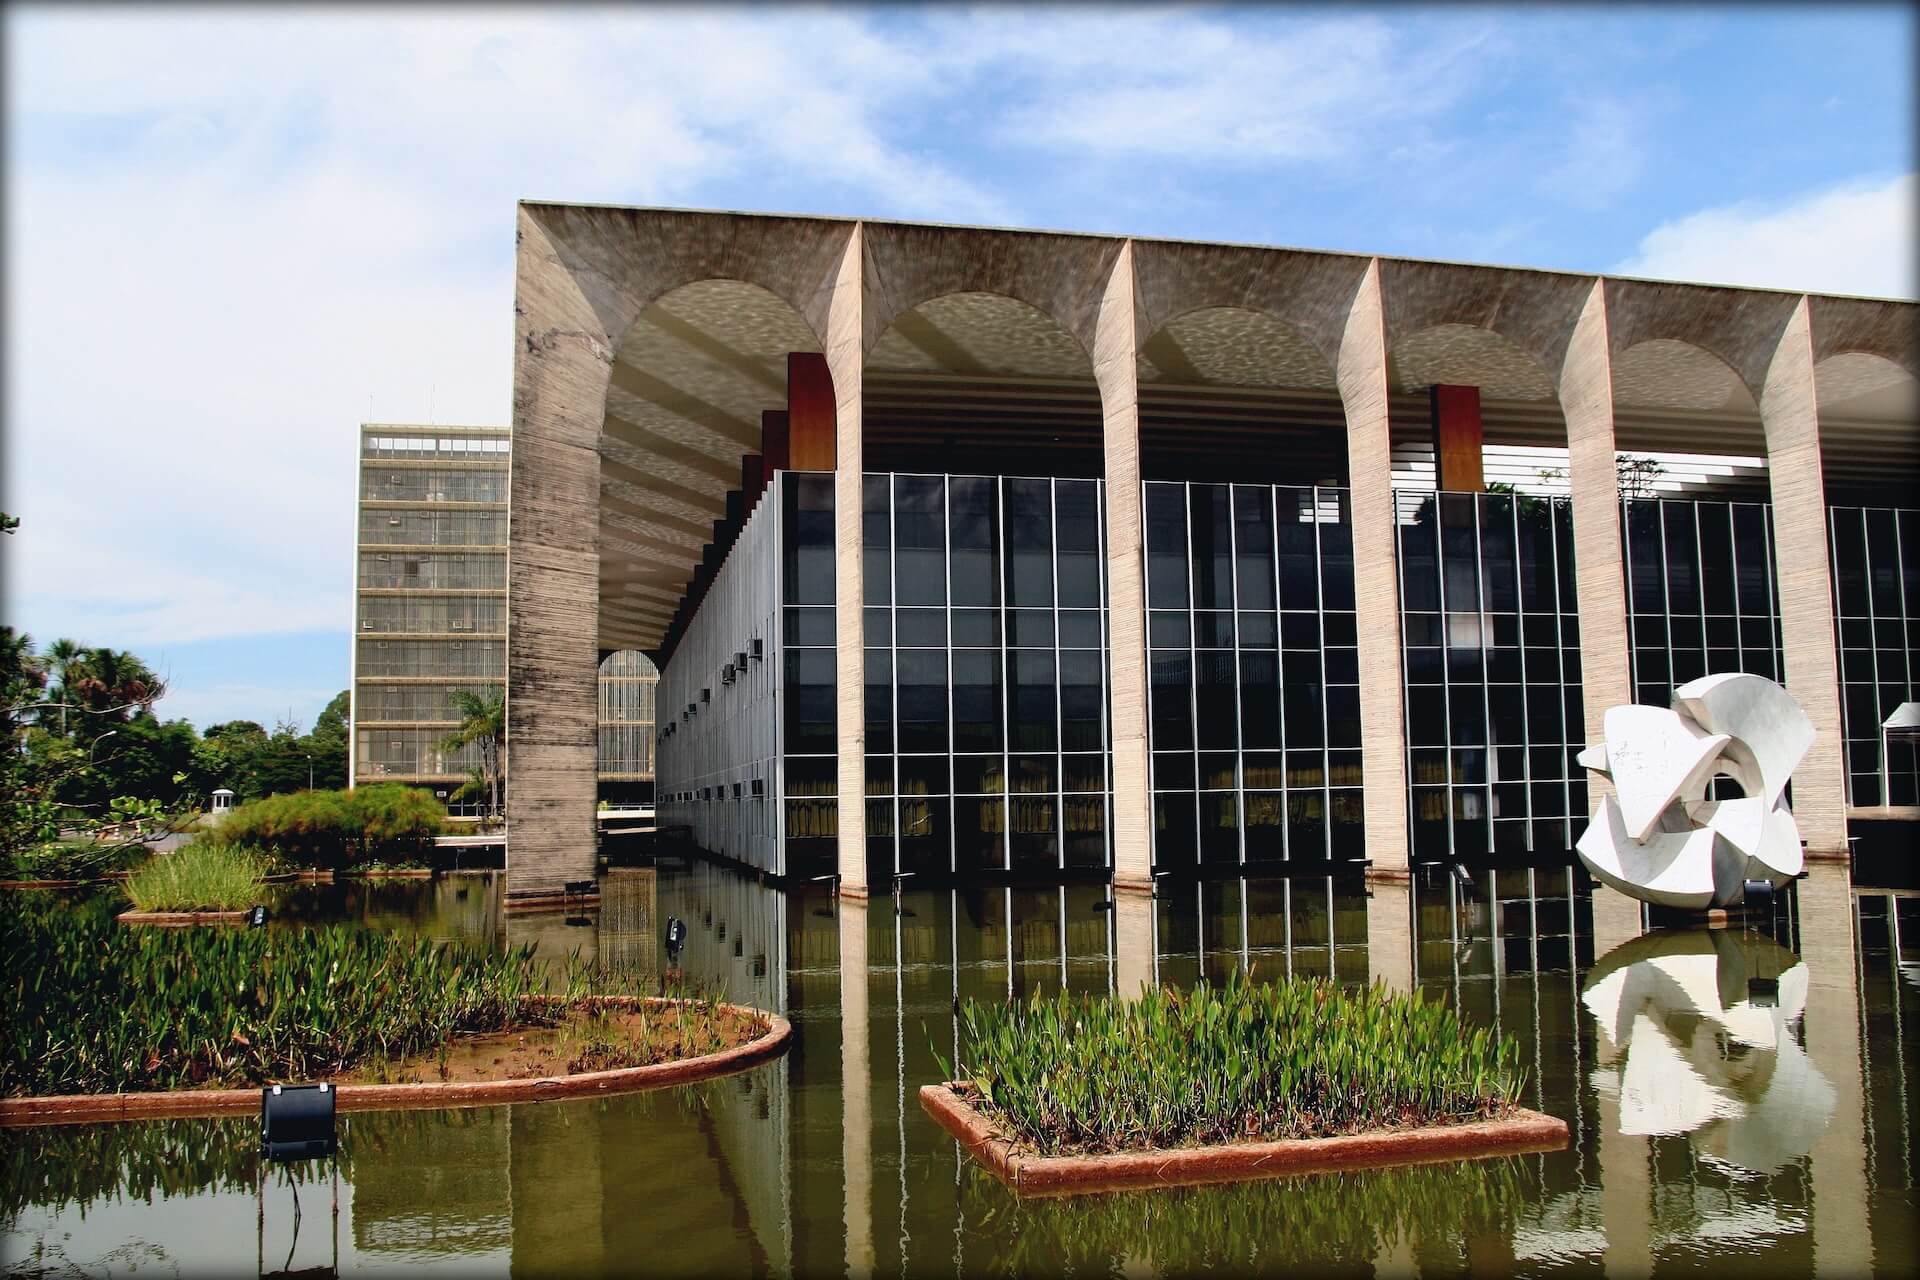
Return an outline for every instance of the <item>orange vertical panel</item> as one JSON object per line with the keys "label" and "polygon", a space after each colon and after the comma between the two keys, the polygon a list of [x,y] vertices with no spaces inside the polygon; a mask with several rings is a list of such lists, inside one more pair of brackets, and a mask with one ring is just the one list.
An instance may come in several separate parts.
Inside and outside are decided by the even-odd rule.
{"label": "orange vertical panel", "polygon": [[788,373],[789,448],[791,469],[798,471],[833,471],[836,464],[836,424],[835,399],[831,377],[823,353],[790,353]]}
{"label": "orange vertical panel", "polygon": [[1482,456],[1483,428],[1479,387],[1435,384],[1431,389],[1431,396],[1438,488],[1444,491],[1481,491],[1485,488]]}

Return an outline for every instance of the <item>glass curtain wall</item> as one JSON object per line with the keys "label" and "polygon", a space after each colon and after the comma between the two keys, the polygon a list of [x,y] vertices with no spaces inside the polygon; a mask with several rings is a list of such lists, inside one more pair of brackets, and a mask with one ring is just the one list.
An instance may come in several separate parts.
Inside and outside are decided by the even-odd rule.
{"label": "glass curtain wall", "polygon": [[784,799],[785,864],[789,875],[805,878],[831,872],[837,863],[837,750],[833,475],[818,473],[789,473],[781,484],[782,720],[782,795]]}
{"label": "glass curtain wall", "polygon": [[1829,514],[1849,801],[1855,806],[1920,805],[1920,750],[1911,744],[1886,744],[1881,726],[1901,703],[1920,699],[1920,678],[1915,678],[1920,644],[1920,510],[1834,507]]}
{"label": "glass curtain wall", "polygon": [[1710,673],[1746,672],[1785,682],[1785,673],[1773,560],[1771,512],[1768,504],[1635,498],[1622,504],[1634,701],[1648,705],[1670,706],[1674,687]]}
{"label": "glass curtain wall", "polygon": [[[1103,867],[1109,863],[1104,569],[1101,484],[1091,480],[888,473],[867,475],[864,486],[866,815],[869,866],[874,874],[1052,870]],[[831,651],[823,677],[831,689]]]}
{"label": "glass curtain wall", "polygon": [[1356,859],[1363,856],[1359,700],[1350,509],[1345,488],[1157,482],[1145,484],[1150,724],[1155,868]]}
{"label": "glass curtain wall", "polygon": [[1489,493],[1404,493],[1396,496],[1413,859],[1563,861],[1587,809],[1585,772],[1574,761],[1584,738],[1570,501],[1566,499]]}

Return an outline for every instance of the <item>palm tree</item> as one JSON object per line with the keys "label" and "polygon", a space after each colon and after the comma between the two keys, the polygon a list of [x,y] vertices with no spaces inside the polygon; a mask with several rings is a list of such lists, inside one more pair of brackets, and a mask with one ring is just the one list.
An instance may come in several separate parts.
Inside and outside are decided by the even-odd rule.
{"label": "palm tree", "polygon": [[504,690],[497,689],[485,694],[467,690],[454,690],[450,699],[461,720],[460,728],[441,742],[442,749],[453,753],[472,745],[477,750],[478,762],[472,778],[455,793],[456,797],[484,791],[487,796],[487,818],[492,819],[498,815],[502,752],[506,736],[506,718]]}
{"label": "palm tree", "polygon": [[62,637],[50,643],[42,655],[43,662],[54,687],[54,700],[60,703],[61,725],[60,731],[63,736],[68,732],[66,686],[69,671],[84,658],[85,650],[76,640]]}
{"label": "palm tree", "polygon": [[165,682],[134,654],[105,647],[85,649],[81,655],[67,665],[62,685],[68,701],[74,701],[89,713],[106,716],[113,720],[125,720],[132,709],[149,710],[165,693]]}

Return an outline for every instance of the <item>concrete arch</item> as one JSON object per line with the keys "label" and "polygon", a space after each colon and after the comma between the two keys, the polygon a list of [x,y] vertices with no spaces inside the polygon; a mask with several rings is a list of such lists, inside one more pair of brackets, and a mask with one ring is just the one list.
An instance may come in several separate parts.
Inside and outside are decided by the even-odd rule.
{"label": "concrete arch", "polygon": [[1536,353],[1513,341],[1498,329],[1453,321],[1447,321],[1397,335],[1390,334],[1387,347],[1389,384],[1396,393],[1415,393],[1437,383],[1469,385],[1480,388],[1485,399],[1548,402],[1557,400],[1553,372]]}
{"label": "concrete arch", "polygon": [[1017,300],[1044,314],[1074,338],[1091,361],[1095,352],[1101,300],[1125,242],[1121,239],[869,222],[863,224],[863,274],[862,355],[870,354],[882,336],[903,315],[945,295],[994,294]]}
{"label": "concrete arch", "polygon": [[1162,383],[1248,387],[1292,388],[1338,394],[1334,360],[1300,326],[1266,309],[1233,303],[1193,306],[1167,318],[1140,341],[1137,357],[1141,384]]}
{"label": "concrete arch", "polygon": [[1372,258],[1354,255],[1307,254],[1284,250],[1145,240],[1135,241],[1136,331],[1147,340],[1188,314],[1221,307],[1263,314],[1291,328],[1312,346],[1329,367],[1337,367],[1348,316]]}
{"label": "concrete arch", "polygon": [[1617,372],[1619,355],[1652,340],[1677,341],[1711,354],[1732,370],[1756,405],[1763,399],[1774,357],[1801,301],[1801,295],[1735,288],[1709,289],[1657,282],[1608,279],[1605,283],[1610,342]]}
{"label": "concrete arch", "polygon": [[1414,336],[1432,330],[1477,329],[1498,337],[1507,346],[1525,353],[1553,382],[1560,378],[1573,337],[1594,282],[1593,276],[1549,273],[1517,273],[1482,267],[1383,259],[1381,265],[1388,352],[1393,352]]}
{"label": "concrete arch", "polygon": [[611,345],[622,343],[630,326],[649,305],[686,284],[709,279],[730,279],[756,285],[780,298],[804,318],[821,346],[825,343],[832,286],[845,251],[860,223],[825,219],[749,216],[718,219],[697,214],[602,206],[557,205],[523,202],[520,208],[520,240],[523,256],[528,250],[528,230],[538,231],[537,252],[551,277],[556,266],[572,279]]}
{"label": "concrete arch", "polygon": [[1833,356],[1852,352],[1880,357],[1905,370],[1909,376],[1920,379],[1920,324],[1916,324],[1913,304],[1886,300],[1809,296],[1809,318],[1814,360],[1821,363]]}
{"label": "concrete arch", "polygon": [[1051,312],[1016,294],[972,288],[932,296],[898,313],[864,352],[865,368],[895,372],[1055,378],[1091,378],[1093,369],[1089,347]]}
{"label": "concrete arch", "polygon": [[1888,496],[1920,494],[1920,379],[1902,363],[1884,355],[1848,349],[1819,358],[1812,369],[1823,476],[1830,501],[1843,502],[1853,498],[1877,506],[1891,500],[1904,506],[1906,498]]}

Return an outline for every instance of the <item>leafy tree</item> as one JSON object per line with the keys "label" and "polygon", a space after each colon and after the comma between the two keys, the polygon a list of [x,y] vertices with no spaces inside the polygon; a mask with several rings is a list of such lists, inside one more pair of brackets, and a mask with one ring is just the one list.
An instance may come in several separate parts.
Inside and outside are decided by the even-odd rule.
{"label": "leafy tree", "polygon": [[479,760],[472,775],[455,793],[455,798],[483,795],[487,798],[486,817],[492,821],[499,811],[502,752],[506,736],[505,692],[497,688],[485,694],[464,690],[454,691],[451,699],[461,719],[460,728],[441,742],[444,750],[457,751],[473,745]]}

